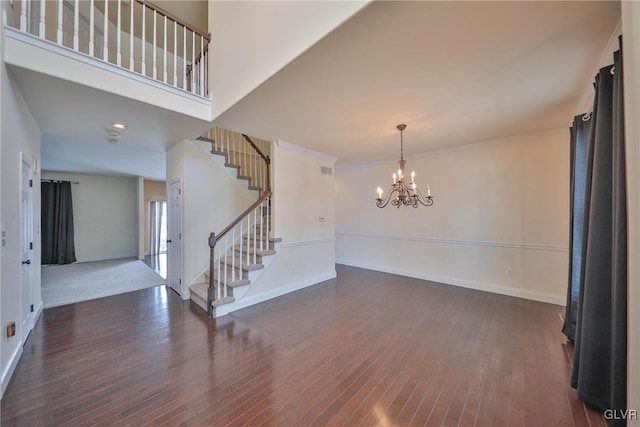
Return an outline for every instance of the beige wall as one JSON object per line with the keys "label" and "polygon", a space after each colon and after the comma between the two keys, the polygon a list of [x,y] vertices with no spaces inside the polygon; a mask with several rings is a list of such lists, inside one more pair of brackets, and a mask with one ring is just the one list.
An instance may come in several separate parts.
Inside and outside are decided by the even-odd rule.
{"label": "beige wall", "polygon": [[150,221],[150,200],[167,200],[166,181],[160,181],[144,180],[144,223],[143,227],[144,233],[144,254],[149,255]]}
{"label": "beige wall", "polygon": [[278,141],[273,145],[272,162],[274,236],[283,238],[278,253],[273,261],[247,292],[235,309],[257,303],[335,277],[335,201],[334,176],[320,173],[322,165],[333,169],[336,158],[284,142]]}
{"label": "beige wall", "polygon": [[375,205],[375,189],[379,184],[386,192],[391,183],[391,173],[399,167],[392,161],[364,167],[338,170],[336,176],[336,256],[337,262],[473,288],[561,304],[565,302],[568,252],[569,134],[567,128],[555,131],[529,135],[439,152],[408,160],[407,173],[416,170],[416,182],[424,193],[427,184],[431,185],[435,203],[432,207],[379,209]]}
{"label": "beige wall", "polygon": [[52,172],[43,172],[43,178],[61,180],[67,180],[80,183],[72,185],[72,193],[76,257],[78,262],[82,262],[131,257],[137,256],[137,178],[70,173]]}

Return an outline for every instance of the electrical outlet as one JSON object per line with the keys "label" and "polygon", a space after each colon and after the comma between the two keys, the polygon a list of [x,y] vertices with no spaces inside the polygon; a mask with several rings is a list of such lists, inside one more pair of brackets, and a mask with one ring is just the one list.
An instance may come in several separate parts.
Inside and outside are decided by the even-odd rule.
{"label": "electrical outlet", "polygon": [[14,336],[16,331],[16,327],[15,322],[10,322],[7,326],[7,338],[10,338]]}
{"label": "electrical outlet", "polygon": [[513,268],[508,268],[507,271],[507,275],[508,277],[512,277],[514,275],[514,271]]}

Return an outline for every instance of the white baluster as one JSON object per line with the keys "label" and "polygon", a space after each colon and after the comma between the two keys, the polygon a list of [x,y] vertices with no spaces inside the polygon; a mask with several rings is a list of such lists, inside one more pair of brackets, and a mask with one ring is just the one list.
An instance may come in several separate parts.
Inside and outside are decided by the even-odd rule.
{"label": "white baluster", "polygon": [[41,0],[40,3],[40,7],[39,28],[39,37],[44,39],[45,37],[45,20],[46,4],[45,0]]}
{"label": "white baluster", "polygon": [[[218,295],[217,299],[218,298],[220,298],[221,293],[220,295],[222,285],[221,278],[221,272],[222,270],[220,265],[218,261],[217,270],[217,278],[218,276],[217,282],[218,284],[216,292]],[[214,257],[214,260],[220,259]]]}
{"label": "white baluster", "polygon": [[153,10],[153,79],[157,79],[157,65],[156,56],[157,58],[156,50],[157,28],[157,14],[156,10]]}
{"label": "white baluster", "polygon": [[73,42],[73,49],[77,51],[79,50],[79,0],[75,0],[74,13],[74,19]]}
{"label": "white baluster", "polygon": [[177,87],[177,21],[174,21],[174,31],[173,62],[173,83],[174,87]]}
{"label": "white baluster", "polygon": [[58,45],[62,45],[63,43],[63,32],[62,28],[63,18],[63,0],[58,0],[57,17],[57,34],[56,41]]}
{"label": "white baluster", "polygon": [[245,141],[243,137],[242,143],[243,141],[243,150],[242,148],[243,154],[243,175],[247,175],[247,144],[246,139]]}
{"label": "white baluster", "polygon": [[199,89],[200,96],[204,96],[204,43],[204,39],[202,35],[200,38],[200,58],[199,67],[198,67],[200,75],[199,76]]}
{"label": "white baluster", "polygon": [[[236,274],[235,273],[235,257],[236,256],[232,255],[232,269],[233,281],[235,281]],[[232,245],[234,241],[235,243],[235,225],[232,230]]]}
{"label": "white baluster", "polygon": [[116,51],[117,53],[116,58],[116,62],[118,66],[121,66],[121,56],[122,58],[121,49],[121,1],[123,0],[117,0],[117,34]]}
{"label": "white baluster", "polygon": [[[226,291],[226,287],[228,284],[228,277],[229,277],[227,268],[227,264],[228,263],[224,262],[224,275],[225,289]],[[228,247],[227,246],[227,236],[229,235],[225,235],[224,238],[224,248]],[[225,251],[222,255],[226,257],[226,248]],[[223,259],[222,257],[221,260]]]}
{"label": "white baluster", "polygon": [[163,39],[164,37],[163,45],[163,49],[164,53],[163,58],[163,79],[164,83],[167,83],[167,17],[165,14],[164,19],[164,30]]}
{"label": "white baluster", "polygon": [[195,85],[194,87],[195,80],[194,76],[195,70],[195,32],[192,32],[192,48],[191,69],[191,73],[190,77],[191,83],[191,92],[195,94]]}
{"label": "white baluster", "polygon": [[183,28],[183,53],[182,51],[183,59],[183,65],[182,69],[183,75],[183,83],[182,88],[187,91],[187,84],[186,69],[187,71],[186,58],[187,54],[186,53],[186,48],[187,30],[185,25]]}
{"label": "white baluster", "polygon": [[134,69],[134,36],[135,32],[134,27],[134,7],[136,3],[135,0],[130,0],[130,32],[129,36],[130,40],[129,47],[130,49],[129,68],[132,72]]}
{"label": "white baluster", "polygon": [[[266,216],[267,230],[267,237],[271,236],[270,235],[270,217],[269,219],[270,211],[270,204],[271,196],[269,196],[267,200]],[[270,249],[269,247],[266,249]]]}
{"label": "white baluster", "polygon": [[233,164],[237,164],[237,141],[238,135],[236,134],[234,134],[233,143]]}
{"label": "white baluster", "polygon": [[103,29],[104,33],[104,37],[103,44],[104,44],[103,51],[103,60],[108,62],[109,60],[108,43],[108,36],[109,22],[108,18],[109,10],[108,0],[105,0],[104,23]]}
{"label": "white baluster", "polygon": [[27,0],[21,0],[20,24],[20,31],[25,32],[27,31]]}
{"label": "white baluster", "polygon": [[253,263],[255,264],[257,261],[257,210],[258,209],[254,210],[254,234],[253,238],[254,242],[254,246]]}
{"label": "white baluster", "polygon": [[251,264],[250,263],[250,243],[249,239],[250,233],[250,220],[251,214],[247,215],[247,226],[246,230],[247,240],[246,249],[247,253],[246,260],[247,265]]}
{"label": "white baluster", "polygon": [[[242,266],[243,255],[243,251],[242,253],[243,247],[243,223],[242,219],[239,223],[240,231],[239,229],[240,235],[239,233],[240,238],[239,251],[239,261]],[[235,257],[235,252],[234,255]]]}
{"label": "white baluster", "polygon": [[260,249],[263,250],[264,250],[264,246],[263,242],[264,238],[263,239],[264,233],[264,225],[263,220],[264,216],[262,211],[264,202],[260,205],[261,210],[260,213]]}
{"label": "white baluster", "polygon": [[90,0],[90,22],[89,27],[90,25],[89,32],[89,55],[93,57],[95,49],[95,39],[94,41],[95,33],[95,23],[94,8],[95,10],[94,0]]}
{"label": "white baluster", "polygon": [[141,46],[141,74],[146,76],[146,8],[145,4],[141,4],[142,8],[142,23]]}

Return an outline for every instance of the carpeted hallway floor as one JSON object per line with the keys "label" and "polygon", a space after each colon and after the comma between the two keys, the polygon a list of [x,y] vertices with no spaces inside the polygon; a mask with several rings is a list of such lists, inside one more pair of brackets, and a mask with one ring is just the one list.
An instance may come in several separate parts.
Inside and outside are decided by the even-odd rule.
{"label": "carpeted hallway floor", "polygon": [[54,307],[138,290],[164,284],[165,280],[144,263],[136,259],[129,258],[94,262],[78,263],[63,265],[46,265],[42,267],[42,297],[44,308]]}

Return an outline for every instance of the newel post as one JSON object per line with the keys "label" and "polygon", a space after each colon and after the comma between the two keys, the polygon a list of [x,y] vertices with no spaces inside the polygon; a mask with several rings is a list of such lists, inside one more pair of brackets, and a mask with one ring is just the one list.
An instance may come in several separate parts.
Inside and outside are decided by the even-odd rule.
{"label": "newel post", "polygon": [[267,190],[271,190],[270,181],[270,165],[271,161],[270,156],[266,156],[265,163],[266,161],[267,173]]}
{"label": "newel post", "polygon": [[209,237],[208,242],[210,249],[210,258],[209,277],[209,281],[207,295],[207,307],[208,317],[211,318],[213,317],[213,310],[212,303],[215,299],[214,276],[214,250],[217,240],[215,233],[211,232]]}

